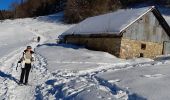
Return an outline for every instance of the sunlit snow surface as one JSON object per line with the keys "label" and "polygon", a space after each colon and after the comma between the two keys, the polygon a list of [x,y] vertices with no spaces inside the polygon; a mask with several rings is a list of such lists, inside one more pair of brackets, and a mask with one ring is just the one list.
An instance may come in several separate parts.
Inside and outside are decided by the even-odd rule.
{"label": "sunlit snow surface", "polygon": [[[63,13],[60,13],[52,15],[48,16],[44,16],[36,18],[31,18],[11,20],[4,20],[0,25],[0,93],[0,99],[11,100],[79,100],[143,100],[147,99],[152,100],[169,100],[169,87],[170,81],[169,82],[170,75],[169,77],[170,66],[169,68],[170,60],[170,56],[160,56],[154,60],[146,58],[142,58],[126,60],[117,58],[105,52],[87,50],[85,48],[73,45],[57,44],[56,41],[57,37],[70,28],[75,26],[62,23]],[[20,75],[20,66],[16,72],[16,63],[27,45],[31,45],[35,49],[36,59],[33,70],[30,74],[28,86],[19,86],[17,83],[19,79]],[[41,42],[39,43],[35,42],[37,36],[41,36]],[[165,18],[170,23],[169,15],[166,15]]]}

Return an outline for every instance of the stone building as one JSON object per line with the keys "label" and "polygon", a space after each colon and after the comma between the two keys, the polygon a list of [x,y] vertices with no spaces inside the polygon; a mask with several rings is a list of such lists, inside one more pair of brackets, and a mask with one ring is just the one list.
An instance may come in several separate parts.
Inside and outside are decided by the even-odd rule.
{"label": "stone building", "polygon": [[118,57],[126,59],[140,57],[155,58],[157,55],[168,54],[170,53],[170,27],[162,16],[158,9],[152,6],[153,7],[148,7],[131,9],[123,10],[119,10],[115,12],[102,15],[89,18],[86,19],[68,30],[61,35],[62,38],[65,43],[68,43],[80,45],[85,45],[86,48],[93,50],[103,51],[108,52]]}

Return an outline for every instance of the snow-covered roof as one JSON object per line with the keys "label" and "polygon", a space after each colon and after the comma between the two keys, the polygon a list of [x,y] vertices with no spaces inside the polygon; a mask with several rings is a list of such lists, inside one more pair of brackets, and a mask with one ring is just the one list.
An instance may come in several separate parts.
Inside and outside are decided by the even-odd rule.
{"label": "snow-covered roof", "polygon": [[119,35],[121,31],[128,27],[128,25],[132,24],[134,22],[139,18],[141,17],[146,13],[152,10],[153,7],[142,7],[144,8],[127,9],[122,9],[115,12],[110,13],[93,17],[88,18],[71,28],[62,34],[63,35],[80,34],[98,34],[102,33],[103,34],[105,33],[110,34],[114,34]]}

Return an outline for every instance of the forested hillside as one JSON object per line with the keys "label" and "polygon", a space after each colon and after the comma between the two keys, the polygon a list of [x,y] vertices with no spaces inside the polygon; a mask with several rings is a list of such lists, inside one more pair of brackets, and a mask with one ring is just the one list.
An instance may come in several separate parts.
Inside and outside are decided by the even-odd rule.
{"label": "forested hillside", "polygon": [[67,23],[76,23],[83,20],[88,17],[89,17],[106,13],[117,10],[118,9],[122,8],[126,8],[132,5],[135,5],[143,3],[149,3],[153,5],[157,4],[158,5],[168,6],[167,7],[170,5],[170,0],[68,0],[65,10],[65,16],[64,16],[66,24]]}
{"label": "forested hillside", "polygon": [[0,13],[0,19],[14,18],[18,18],[33,17],[45,15],[56,13],[60,11],[64,10],[66,3],[67,0],[21,0],[21,2],[17,3],[19,2],[13,2],[9,8],[9,11],[7,11],[1,10]]}
{"label": "forested hillside", "polygon": [[64,21],[67,23],[76,23],[85,19],[85,18],[97,15],[106,13],[112,11],[114,11],[121,8],[125,8],[129,6],[130,5],[132,5],[140,3],[153,2],[151,3],[163,5],[168,7],[170,4],[170,0],[21,0],[21,2],[13,2],[9,8],[9,10],[8,11],[2,10],[0,12],[0,18],[1,20],[6,19],[22,18],[29,17],[33,17],[51,14],[56,13],[60,11],[64,11]]}

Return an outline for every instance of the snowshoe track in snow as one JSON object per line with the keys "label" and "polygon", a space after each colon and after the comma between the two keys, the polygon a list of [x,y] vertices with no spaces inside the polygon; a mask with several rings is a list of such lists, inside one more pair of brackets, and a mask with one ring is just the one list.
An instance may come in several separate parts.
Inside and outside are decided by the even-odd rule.
{"label": "snowshoe track in snow", "polygon": [[[37,53],[36,58],[37,60],[34,67],[33,72],[30,72],[29,81],[29,85],[21,85],[23,86],[18,85],[20,76],[20,70],[19,66],[17,72],[16,69],[16,65],[17,61],[25,48],[26,47],[22,47],[14,51],[0,59],[0,63],[2,67],[1,66],[0,73],[0,77],[2,81],[0,81],[0,87],[1,85],[0,91],[1,91],[0,95],[0,99],[7,100],[31,100],[35,99],[34,95],[35,93],[35,89],[37,85],[42,84],[43,81],[47,79],[48,79],[48,75],[45,68],[40,66],[39,65],[39,61],[38,57],[39,55]],[[31,43],[27,45],[31,45],[34,48],[39,44],[35,43]],[[41,37],[43,38],[42,42],[45,41],[45,38]],[[34,34],[38,35],[35,33],[34,33]]]}
{"label": "snowshoe track in snow", "polygon": [[[150,65],[164,64],[169,62],[163,61],[153,61],[149,62],[145,62],[132,64],[128,64],[126,63],[122,65],[118,66],[119,65],[110,64],[104,69],[101,68],[84,71],[83,72],[79,71],[80,72],[68,71],[64,70],[60,71],[59,70],[50,74],[54,77],[48,80],[44,83],[38,86],[37,85],[36,91],[37,93],[36,97],[45,100],[50,100],[51,98],[59,100],[74,100],[81,92],[88,91],[90,92],[92,88],[98,89],[106,91],[106,93],[110,94],[111,95],[109,96],[113,98],[107,98],[108,99],[117,99],[128,100],[130,97],[132,100],[135,99],[139,99],[141,100],[146,99],[136,94],[129,94],[129,92],[127,89],[123,89],[117,86],[116,84],[122,80],[119,80],[119,79],[112,81],[108,81],[100,78],[96,76],[97,74],[106,72],[107,71],[112,71],[125,70],[131,68],[140,67]],[[41,63],[47,63],[47,61],[43,60],[41,60]],[[107,99],[104,97],[100,96],[102,97],[100,98]],[[45,64],[43,65],[47,65],[49,64]],[[45,58],[40,58],[43,59]],[[156,75],[159,76],[161,75]]]}

